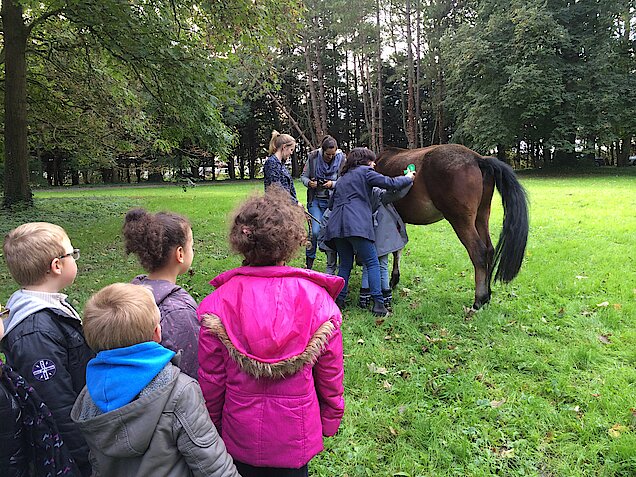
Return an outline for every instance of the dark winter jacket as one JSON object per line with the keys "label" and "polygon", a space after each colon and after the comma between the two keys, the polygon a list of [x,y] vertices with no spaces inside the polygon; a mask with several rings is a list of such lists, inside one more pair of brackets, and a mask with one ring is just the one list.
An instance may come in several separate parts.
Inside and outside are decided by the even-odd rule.
{"label": "dark winter jacket", "polygon": [[70,412],[75,400],[86,383],[86,364],[95,355],[86,343],[79,318],[73,313],[64,309],[51,307],[49,303],[20,289],[13,294],[6,305],[10,311],[6,326],[5,335],[1,342],[8,364],[32,386],[49,408],[61,434],[78,466],[84,475],[91,472],[88,462],[88,446],[70,417]]}
{"label": "dark winter jacket", "polygon": [[[26,442],[21,421],[21,411],[17,401],[6,386],[0,381],[0,428],[0,474],[9,477],[17,477],[28,476],[28,463],[26,449]],[[4,365],[2,365],[2,377],[4,377]]]}
{"label": "dark winter jacket", "polygon": [[[316,172],[316,161],[322,161],[322,149],[320,148],[310,152],[301,175],[301,180],[307,189],[307,204],[311,203],[315,197],[323,199],[328,199],[335,188],[339,174],[340,169],[342,164],[346,159],[344,154],[339,148],[329,168],[332,172],[325,177],[320,177]],[[308,186],[311,179],[329,180],[333,182],[332,189],[326,189],[319,186],[315,189]]]}
{"label": "dark winter jacket", "polygon": [[200,326],[196,313],[197,304],[187,291],[181,287],[166,280],[149,280],[146,275],[139,275],[131,283],[148,286],[152,289],[155,301],[160,310],[162,338],[161,345],[176,352],[182,351],[179,366],[184,373],[196,379],[198,371],[198,339]]}
{"label": "dark winter jacket", "polygon": [[[201,391],[196,381],[180,371],[178,367],[168,363],[141,391],[131,402],[104,414],[93,400],[87,388],[82,391],[72,411],[72,417],[81,429],[90,445],[94,476],[133,477],[185,477],[189,476],[226,477],[240,477],[206,410]],[[124,369],[114,371],[126,373]],[[112,368],[105,372],[113,372]]]}
{"label": "dark winter jacket", "polygon": [[266,160],[263,167],[264,179],[264,184],[265,192],[272,184],[277,184],[284,189],[288,191],[294,202],[298,202],[297,196],[292,176],[285,166],[273,153]]}
{"label": "dark winter jacket", "polygon": [[50,411],[32,387],[8,365],[2,364],[0,374],[0,453],[0,474],[4,477],[50,476],[63,477],[79,477],[81,474],[72,459],[68,448],[60,434]]}
{"label": "dark winter jacket", "polygon": [[325,230],[325,241],[331,247],[330,241],[335,238],[359,237],[374,241],[375,237],[373,225],[371,200],[373,187],[378,187],[382,189],[401,189],[412,183],[412,179],[405,176],[391,178],[375,172],[370,166],[359,166],[350,170],[339,178],[336,190],[331,199],[330,209],[332,210]]}

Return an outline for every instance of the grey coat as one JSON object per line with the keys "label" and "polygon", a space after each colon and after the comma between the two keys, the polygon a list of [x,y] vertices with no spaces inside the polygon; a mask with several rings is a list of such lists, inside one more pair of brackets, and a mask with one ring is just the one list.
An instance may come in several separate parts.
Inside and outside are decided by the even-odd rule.
{"label": "grey coat", "polygon": [[221,477],[240,477],[223,443],[209,417],[199,385],[196,381],[180,371],[176,366],[170,363],[142,390],[137,399],[122,407],[107,413],[102,413],[92,400],[86,387],[82,390],[71,412],[72,419],[79,427],[89,445],[94,477],[125,477],[129,476],[168,477],[200,476]]}
{"label": "grey coat", "polygon": [[406,195],[413,185],[411,183],[406,187],[397,191],[390,191],[377,188],[373,188],[372,205],[374,211],[373,216],[373,220],[375,236],[375,245],[378,256],[383,256],[402,249],[408,241],[408,238],[405,224],[392,203],[400,199]]}

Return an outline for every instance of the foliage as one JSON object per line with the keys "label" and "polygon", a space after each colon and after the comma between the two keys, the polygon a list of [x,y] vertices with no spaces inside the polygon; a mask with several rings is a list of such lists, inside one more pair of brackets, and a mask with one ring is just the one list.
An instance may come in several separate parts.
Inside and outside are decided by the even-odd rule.
{"label": "foliage", "polygon": [[[338,435],[326,440],[326,450],[310,462],[311,475],[478,476],[518,476],[531,475],[606,476],[633,475],[636,471],[633,383],[636,378],[632,317],[636,313],[634,247],[636,193],[633,187],[635,170],[631,168],[618,175],[609,168],[576,177],[547,176],[538,172],[520,176],[531,198],[531,230],[526,259],[519,276],[509,286],[494,286],[493,302],[473,316],[466,316],[463,307],[471,302],[473,291],[472,267],[465,251],[446,221],[424,227],[409,227],[410,242],[403,259],[402,281],[395,295],[395,312],[382,322],[352,307],[345,311],[344,327],[346,415]],[[124,214],[131,206],[144,206],[153,211],[170,209],[188,216],[193,224],[195,243],[194,274],[179,277],[179,282],[199,301],[211,291],[208,281],[216,274],[239,265],[240,259],[230,253],[226,237],[229,212],[245,197],[262,188],[261,181],[199,186],[184,192],[177,186],[92,189],[38,192],[35,208],[19,215],[2,214],[2,233],[25,220],[50,220],[66,227],[74,245],[82,249],[77,282],[65,291],[80,309],[90,294],[113,281],[128,281],[142,270],[132,257],[125,258],[120,232]],[[0,267],[0,287],[3,302],[15,288],[3,263]],[[497,197],[493,198],[492,235],[498,235],[503,214]],[[352,274],[352,297],[355,302],[361,272]],[[324,255],[318,255],[317,269],[324,268]],[[302,266],[302,253],[292,264]]]}

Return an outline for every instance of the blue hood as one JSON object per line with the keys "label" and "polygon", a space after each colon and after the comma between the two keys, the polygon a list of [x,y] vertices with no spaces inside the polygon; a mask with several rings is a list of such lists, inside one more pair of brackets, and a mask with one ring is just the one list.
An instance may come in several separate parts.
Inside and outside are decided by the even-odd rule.
{"label": "blue hood", "polygon": [[145,342],[128,347],[102,351],[88,363],[86,372],[88,392],[91,398],[103,413],[118,409],[132,402],[137,396],[167,364],[176,353],[167,349],[155,342]]}

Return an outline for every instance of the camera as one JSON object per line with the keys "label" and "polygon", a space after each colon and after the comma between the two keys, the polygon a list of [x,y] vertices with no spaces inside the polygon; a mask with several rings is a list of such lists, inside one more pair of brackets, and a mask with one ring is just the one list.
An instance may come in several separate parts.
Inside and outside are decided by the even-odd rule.
{"label": "camera", "polygon": [[313,178],[309,180],[311,180],[317,182],[317,186],[320,188],[321,188],[325,187],[323,186],[329,181],[326,179]]}

